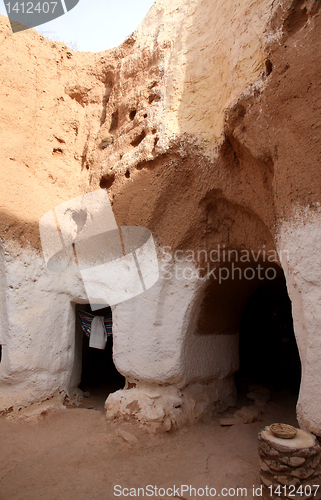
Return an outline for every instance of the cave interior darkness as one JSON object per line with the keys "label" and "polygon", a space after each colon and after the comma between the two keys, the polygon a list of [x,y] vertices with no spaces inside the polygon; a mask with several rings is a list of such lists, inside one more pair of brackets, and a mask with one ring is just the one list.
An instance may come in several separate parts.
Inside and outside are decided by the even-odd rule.
{"label": "cave interior darkness", "polygon": [[293,326],[291,302],[288,296],[284,275],[259,287],[249,298],[243,310],[240,326],[240,344],[239,348],[240,360],[240,368],[236,376],[236,384],[239,391],[248,384],[257,384],[268,388],[272,393],[287,392],[298,395],[301,381],[301,364]]}
{"label": "cave interior darkness", "polygon": [[108,336],[106,346],[103,350],[89,347],[89,339],[82,330],[78,314],[78,310],[84,311],[95,315],[106,316],[112,310],[108,307],[93,312],[89,304],[78,304],[76,309],[77,313],[76,326],[77,334],[82,336],[82,343],[81,376],[81,380],[78,387],[86,393],[90,393],[91,397],[95,397],[105,401],[108,394],[124,387],[125,383],[125,379],[118,371],[113,360],[113,335]]}

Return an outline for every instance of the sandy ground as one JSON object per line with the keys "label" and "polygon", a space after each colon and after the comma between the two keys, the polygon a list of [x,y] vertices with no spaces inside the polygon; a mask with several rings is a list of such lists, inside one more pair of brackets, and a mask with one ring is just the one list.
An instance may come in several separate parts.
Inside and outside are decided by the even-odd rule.
{"label": "sandy ground", "polygon": [[[274,395],[266,408],[261,421],[250,424],[241,424],[230,427],[220,427],[218,415],[206,422],[171,433],[152,435],[136,425],[129,423],[108,423],[95,403],[88,400],[88,408],[68,409],[50,412],[37,421],[12,421],[2,418],[0,422],[0,500],[111,500],[115,498],[139,497],[137,488],[144,488],[148,485],[160,488],[178,487],[178,491],[158,492],[149,488],[149,498],[159,499],[182,498],[188,500],[202,498],[193,491],[180,490],[181,485],[191,486],[195,488],[216,488],[218,495],[223,496],[221,488],[247,488],[247,493],[243,492],[243,497],[254,499],[253,486],[259,486],[258,467],[258,433],[264,426],[276,421],[286,422],[297,426],[295,415],[295,398],[280,393]],[[136,490],[125,490],[120,494],[120,488],[136,488]],[[225,498],[233,498],[232,493]]]}

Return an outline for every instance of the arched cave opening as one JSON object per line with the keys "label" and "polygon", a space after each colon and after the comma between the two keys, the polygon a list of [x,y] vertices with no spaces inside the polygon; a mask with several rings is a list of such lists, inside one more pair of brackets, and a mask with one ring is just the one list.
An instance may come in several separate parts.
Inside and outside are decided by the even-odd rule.
{"label": "arched cave opening", "polygon": [[301,378],[301,364],[293,326],[291,302],[288,295],[284,275],[280,273],[274,280],[266,281],[254,291],[245,304],[240,323],[240,336],[239,340],[240,368],[236,376],[236,383],[239,390],[248,390],[251,384],[261,385],[269,389],[271,393],[288,392],[298,397]]}
{"label": "arched cave opening", "polygon": [[89,304],[78,304],[76,307],[76,338],[80,339],[81,349],[78,350],[81,358],[78,362],[81,366],[81,379],[78,387],[84,392],[85,399],[83,405],[87,408],[91,408],[103,410],[105,401],[109,394],[123,388],[125,384],[125,379],[118,371],[114,363],[113,356],[113,334],[108,336],[106,345],[104,349],[99,349],[90,347],[90,339],[85,333],[82,327],[79,315],[79,310],[89,314],[107,317],[111,312],[111,307],[106,307],[93,312]]}
{"label": "arched cave opening", "polygon": [[278,412],[274,417],[295,419],[295,409],[301,381],[301,364],[293,326],[291,302],[288,296],[283,270],[277,262],[264,259],[250,259],[241,263],[239,252],[238,260],[221,262],[200,290],[191,310],[190,320],[185,339],[183,362],[186,379],[189,383],[198,381],[209,382],[235,379],[238,397],[238,406],[247,406],[252,404],[247,396],[251,392],[264,388],[269,390],[271,398],[271,408]]}

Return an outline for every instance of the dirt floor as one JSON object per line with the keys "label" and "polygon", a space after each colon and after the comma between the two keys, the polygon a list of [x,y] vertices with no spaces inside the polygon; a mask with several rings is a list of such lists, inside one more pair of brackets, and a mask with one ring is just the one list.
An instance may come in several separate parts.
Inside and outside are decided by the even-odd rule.
{"label": "dirt floor", "polygon": [[[219,415],[206,422],[171,433],[152,435],[136,425],[128,423],[110,423],[105,420],[98,397],[88,398],[88,408],[70,408],[50,412],[35,421],[0,419],[0,500],[111,500],[115,498],[144,497],[141,488],[151,485],[144,496],[159,499],[182,498],[188,500],[200,498],[195,491],[180,490],[181,485],[205,490],[202,498],[206,498],[206,486],[217,489],[217,496],[254,498],[252,486],[259,487],[258,466],[258,432],[266,425],[276,422],[283,422],[298,426],[295,415],[295,397],[284,393],[274,393],[266,408],[260,422],[223,427],[219,426]],[[242,488],[248,489],[229,494],[221,488]],[[154,486],[166,489],[176,487],[177,491],[155,491]],[[239,406],[245,402],[240,400]]]}

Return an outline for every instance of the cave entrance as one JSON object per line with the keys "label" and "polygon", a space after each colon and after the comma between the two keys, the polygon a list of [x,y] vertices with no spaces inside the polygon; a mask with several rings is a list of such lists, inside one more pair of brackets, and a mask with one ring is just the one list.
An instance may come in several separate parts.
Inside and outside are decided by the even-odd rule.
{"label": "cave entrance", "polygon": [[[279,416],[274,415],[274,419],[283,418],[295,421],[295,412],[301,377],[301,364],[293,328],[291,304],[287,291],[283,270],[278,263],[262,259],[243,262],[225,262],[220,266],[199,291],[190,314],[191,319],[186,333],[183,359],[187,382],[226,380],[233,386],[235,379],[238,395],[237,405],[241,407],[251,405],[247,394],[263,387],[269,389],[271,396],[271,405],[267,407],[268,411],[275,406]],[[226,398],[227,403],[236,399]]]}
{"label": "cave entrance", "polygon": [[301,364],[293,326],[291,302],[288,296],[285,279],[283,273],[274,280],[263,284],[254,291],[247,301],[243,310],[240,325],[240,345],[239,349],[240,359],[240,369],[236,376],[237,389],[249,389],[245,385],[257,384],[266,387],[273,393],[288,392],[297,397],[299,392],[301,377]]}
{"label": "cave entrance", "polygon": [[103,410],[105,401],[109,394],[123,388],[125,384],[125,379],[118,371],[113,360],[113,336],[112,334],[107,337],[107,341],[105,349],[97,349],[89,346],[89,338],[85,333],[82,328],[79,316],[79,311],[101,316],[108,316],[111,312],[111,308],[107,307],[93,312],[89,304],[78,304],[76,307],[76,338],[81,339],[81,378],[79,388],[84,391],[85,399],[82,405],[83,407]]}

